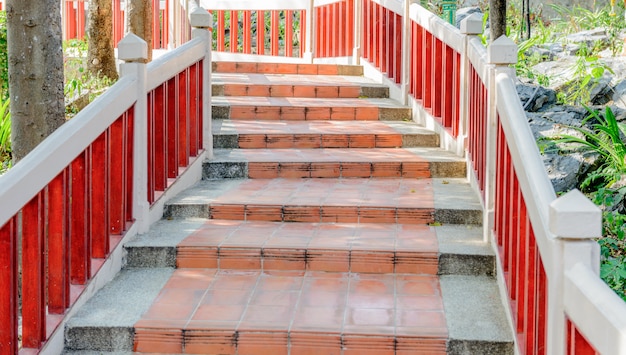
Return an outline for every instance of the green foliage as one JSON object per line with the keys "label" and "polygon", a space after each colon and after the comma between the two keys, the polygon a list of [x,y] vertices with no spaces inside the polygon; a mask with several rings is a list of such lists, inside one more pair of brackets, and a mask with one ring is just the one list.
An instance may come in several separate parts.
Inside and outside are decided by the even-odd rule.
{"label": "green foliage", "polygon": [[558,98],[560,103],[564,104],[579,105],[584,105],[589,104],[591,91],[596,86],[607,71],[613,73],[612,69],[599,59],[598,55],[593,55],[585,46],[581,46],[576,61],[571,69],[573,78],[564,86],[564,90]]}
{"label": "green foliage", "polygon": [[[581,189],[593,188],[598,186],[609,187],[619,180],[626,172],[626,145],[621,138],[626,132],[626,125],[617,122],[615,116],[610,108],[607,107],[604,115],[599,115],[598,112],[588,109],[590,114],[582,123],[582,127],[568,127],[582,134],[583,138],[570,135],[565,135],[556,140],[557,143],[572,143],[578,146],[581,151],[588,152],[593,152],[598,154],[599,158],[599,163],[596,168],[587,175],[580,185]],[[590,129],[585,125],[592,120]]]}
{"label": "green foliage", "polygon": [[0,175],[9,168],[11,164],[11,120],[9,107],[10,99],[0,99]]}
{"label": "green foliage", "polygon": [[8,57],[7,38],[6,15],[6,11],[0,11],[0,99],[4,100],[8,98]]}

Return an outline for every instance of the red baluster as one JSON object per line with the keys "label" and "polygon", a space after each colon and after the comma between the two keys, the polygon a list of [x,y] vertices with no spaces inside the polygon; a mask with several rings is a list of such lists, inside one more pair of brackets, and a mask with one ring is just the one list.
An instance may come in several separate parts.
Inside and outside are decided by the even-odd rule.
{"label": "red baluster", "polygon": [[18,353],[18,266],[17,239],[15,221],[15,216],[0,228],[0,283],[3,287],[0,287],[0,354],[5,355],[10,355]]}
{"label": "red baluster", "polygon": [[63,314],[70,303],[69,286],[70,282],[69,273],[69,253],[68,213],[69,209],[68,188],[67,180],[68,178],[68,169],[64,169],[56,178],[52,180],[48,186],[47,206],[48,210],[48,241],[47,245],[48,251],[48,309],[51,314]]}

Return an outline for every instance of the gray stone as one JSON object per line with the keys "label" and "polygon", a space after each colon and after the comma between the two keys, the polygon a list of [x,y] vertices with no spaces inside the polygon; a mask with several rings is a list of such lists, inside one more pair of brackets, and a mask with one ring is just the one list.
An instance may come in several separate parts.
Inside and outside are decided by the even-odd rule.
{"label": "gray stone", "polygon": [[527,84],[519,82],[516,86],[517,92],[525,111],[532,112],[540,111],[542,108],[554,105],[556,102],[556,93],[554,90],[537,85]]}
{"label": "gray stone", "polygon": [[208,161],[203,164],[203,180],[228,179],[239,179],[248,177],[248,166],[246,162],[222,162]]}
{"label": "gray stone", "polygon": [[456,12],[456,27],[459,28],[462,21],[469,16],[475,13],[478,13],[482,15],[482,10],[477,6],[469,6],[471,7],[467,7],[459,8]]}
{"label": "gray stone", "polygon": [[566,37],[566,41],[570,43],[579,44],[583,44],[589,48],[596,46],[597,42],[601,42],[602,46],[608,45],[608,37],[604,29],[597,29],[587,30],[572,34],[571,34]]}
{"label": "gray stone", "polygon": [[220,135],[215,134],[213,137],[213,147],[216,148],[239,148],[238,139],[239,138],[237,134],[218,134]]}

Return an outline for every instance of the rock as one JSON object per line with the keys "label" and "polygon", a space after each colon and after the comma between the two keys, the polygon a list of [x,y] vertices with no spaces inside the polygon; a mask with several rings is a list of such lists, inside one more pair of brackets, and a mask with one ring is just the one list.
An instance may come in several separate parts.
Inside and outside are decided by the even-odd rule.
{"label": "rock", "polygon": [[566,36],[566,42],[584,45],[590,49],[595,46],[596,46],[597,42],[601,42],[601,45],[603,48],[609,45],[609,39],[604,29],[596,29],[583,31]]}
{"label": "rock", "polygon": [[622,109],[626,108],[626,80],[623,80],[617,84],[613,89],[614,90],[613,94],[612,99],[615,105]]}
{"label": "rock", "polygon": [[554,90],[540,86],[529,84],[519,82],[516,86],[519,98],[525,110],[525,111],[532,112],[540,111],[543,107],[548,107],[554,105],[556,102],[556,93]]}

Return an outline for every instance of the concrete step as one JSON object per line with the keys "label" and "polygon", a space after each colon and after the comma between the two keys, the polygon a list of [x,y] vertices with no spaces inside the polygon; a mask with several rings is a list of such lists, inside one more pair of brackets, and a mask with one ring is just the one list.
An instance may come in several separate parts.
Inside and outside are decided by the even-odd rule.
{"label": "concrete step", "polygon": [[355,76],[363,76],[363,67],[356,65],[317,64],[271,63],[242,62],[214,61],[212,64],[212,71],[216,73],[247,73],[270,74],[291,74],[314,75],[332,75]]}
{"label": "concrete step", "polygon": [[185,354],[282,354],[325,353],[350,354],[513,354],[513,342],[507,331],[507,327],[494,278],[485,276],[446,276],[279,271],[151,268],[125,270],[97,294],[68,323],[66,329],[66,354],[89,354],[94,351],[121,354],[125,352]]}
{"label": "concrete step", "polygon": [[412,179],[390,178],[350,179],[277,179],[216,180],[202,181],[173,198],[165,207],[164,218],[182,218],[195,217],[215,219],[280,221],[291,222],[389,223],[414,224],[482,224],[482,209],[476,194],[464,179]]}
{"label": "concrete step", "polygon": [[236,73],[216,73],[212,77],[212,96],[248,96],[281,97],[334,98],[363,98],[367,97],[376,98],[389,98],[389,87],[376,83],[361,76],[298,75],[284,74],[258,74]]}
{"label": "concrete step", "polygon": [[213,120],[214,148],[244,148],[248,149],[263,148],[362,148],[439,147],[439,136],[430,130],[423,128],[412,122],[396,121],[372,121],[365,125],[358,121],[262,121],[240,120]]}
{"label": "concrete step", "polygon": [[232,268],[236,269],[256,267],[265,270],[302,270],[367,272],[371,273],[394,272],[448,275],[494,275],[495,263],[492,250],[482,239],[482,229],[478,227],[452,225],[434,226],[380,224],[329,223],[299,223],[215,220],[191,218],[160,221],[150,232],[137,237],[126,245],[128,267]]}
{"label": "concrete step", "polygon": [[329,120],[336,121],[375,121],[380,120],[411,121],[411,109],[390,99],[376,98],[308,98],[294,97],[258,97],[236,96],[213,96],[212,101],[212,119],[255,120],[288,120],[305,121]]}
{"label": "concrete step", "polygon": [[203,178],[208,180],[238,178],[266,179],[271,178],[367,178],[373,177],[382,178],[462,178],[466,176],[466,163],[462,158],[438,148],[396,148],[330,149],[215,149],[213,159],[204,162]]}

